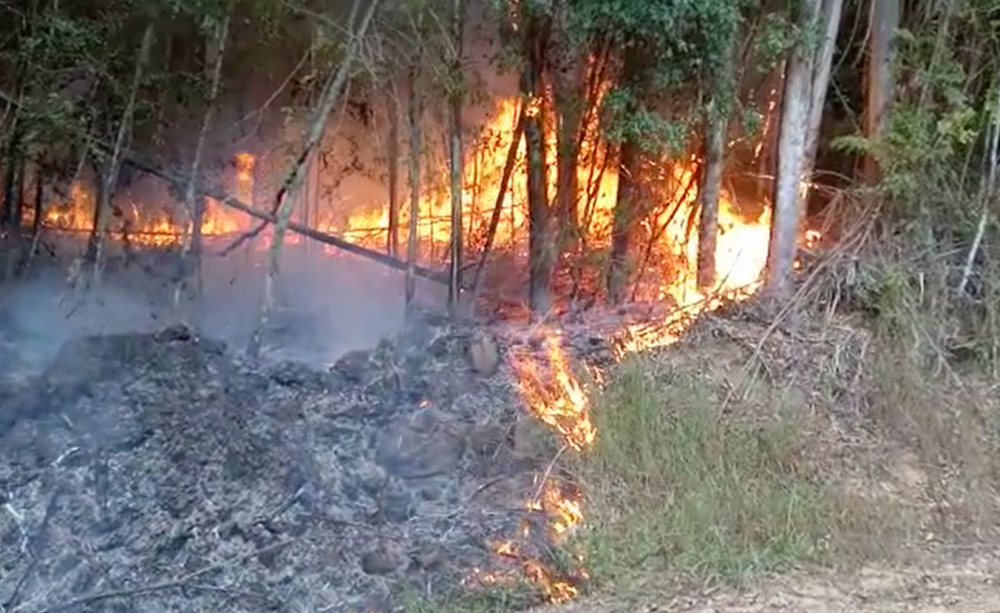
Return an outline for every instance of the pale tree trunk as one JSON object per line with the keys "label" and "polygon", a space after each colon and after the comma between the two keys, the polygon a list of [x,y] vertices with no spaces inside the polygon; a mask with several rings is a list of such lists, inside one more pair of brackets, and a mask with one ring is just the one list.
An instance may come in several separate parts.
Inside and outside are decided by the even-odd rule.
{"label": "pale tree trunk", "polygon": [[415,296],[415,272],[418,244],[418,223],[420,212],[421,190],[421,165],[423,138],[421,125],[422,109],[422,100],[418,82],[419,74],[419,49],[418,57],[410,72],[408,99],[409,145],[409,158],[408,186],[410,198],[408,219],[407,266],[405,281],[405,303],[408,309],[412,304]]}
{"label": "pale tree trunk", "polygon": [[698,289],[702,292],[709,292],[714,288],[717,276],[716,265],[716,254],[718,238],[719,204],[721,194],[725,161],[725,139],[728,123],[727,118],[720,115],[708,119],[704,145],[704,157],[698,193],[700,213],[698,241],[697,282]]}
{"label": "pale tree trunk", "polygon": [[[797,44],[791,52],[786,67],[777,158],[777,168],[774,185],[774,209],[769,244],[765,293],[777,300],[790,298],[792,291],[792,279],[799,227],[802,216],[803,195],[802,176],[806,152],[807,128],[809,124],[812,93],[812,80],[815,52],[805,44]],[[804,32],[815,25],[821,9],[821,0],[802,0],[799,4],[798,25]]]}
{"label": "pale tree trunk", "polygon": [[[900,13],[901,9],[899,0],[872,0],[870,11],[870,29],[866,83],[866,98],[864,118],[864,132],[867,139],[876,140],[882,135],[886,113],[891,104],[895,82],[892,72],[893,52],[893,38],[900,24]],[[879,175],[878,162],[868,154],[862,162],[862,173],[867,182],[876,182]]]}
{"label": "pale tree trunk", "polygon": [[204,215],[204,198],[197,196],[198,179],[205,147],[215,110],[229,30],[230,18],[228,12],[217,26],[214,40],[206,40],[206,66],[211,66],[210,87],[204,115],[191,165],[189,179],[185,192],[185,212],[188,218],[183,225],[184,230],[181,257],[182,272],[178,279],[174,294],[174,310],[178,312],[189,279],[193,273],[196,278],[196,296],[201,296],[201,264],[202,238],[201,227]]}
{"label": "pale tree trunk", "polygon": [[[817,155],[819,138],[826,98],[829,86],[832,67],[843,10],[844,0],[824,0],[822,14],[824,33],[817,54],[813,72],[809,122],[806,138],[803,177],[807,180],[811,180]],[[890,2],[897,0],[876,0]]]}
{"label": "pale tree trunk", "polygon": [[93,233],[88,251],[93,257],[93,283],[95,287],[100,286],[108,218],[111,212],[111,201],[118,178],[123,155],[131,132],[138,90],[149,62],[154,39],[156,19],[152,18],[147,24],[136,59],[128,99],[120,121],[111,157],[107,164],[101,187],[99,191]]}
{"label": "pale tree trunk", "polygon": [[322,139],[329,118],[347,81],[350,70],[358,53],[361,39],[365,36],[379,2],[375,0],[368,0],[367,9],[358,26],[354,29],[354,21],[363,0],[357,0],[352,7],[348,33],[349,38],[345,56],[337,70],[330,76],[323,91],[311,122],[305,143],[276,197],[277,212],[271,246],[269,250],[269,263],[259,320],[248,346],[248,354],[252,357],[259,357],[263,337],[275,305],[275,293],[277,282],[284,237],[303,183],[308,162],[312,159]]}
{"label": "pale tree trunk", "polygon": [[460,275],[462,259],[463,227],[462,221],[463,205],[463,182],[464,166],[462,146],[462,107],[463,97],[462,92],[463,12],[464,4],[463,0],[454,0],[454,13],[452,25],[453,49],[452,76],[454,91],[450,97],[450,133],[449,138],[450,164],[451,212],[451,232],[450,243],[451,251],[448,292],[448,301],[452,316],[457,318],[460,292]]}

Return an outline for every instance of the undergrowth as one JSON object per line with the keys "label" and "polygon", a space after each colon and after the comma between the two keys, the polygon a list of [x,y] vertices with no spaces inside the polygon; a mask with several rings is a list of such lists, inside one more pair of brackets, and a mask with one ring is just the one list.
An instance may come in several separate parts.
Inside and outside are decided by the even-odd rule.
{"label": "undergrowth", "polygon": [[799,461],[801,442],[793,419],[767,423],[740,422],[721,414],[720,403],[699,373],[683,371],[651,357],[638,356],[622,364],[596,404],[593,415],[598,435],[593,447],[577,459],[577,470],[585,488],[588,529],[582,538],[587,552],[587,567],[596,584],[616,584],[647,572],[663,571],[710,580],[741,581],[753,575],[805,560],[817,560],[825,556],[835,509],[824,490]]}

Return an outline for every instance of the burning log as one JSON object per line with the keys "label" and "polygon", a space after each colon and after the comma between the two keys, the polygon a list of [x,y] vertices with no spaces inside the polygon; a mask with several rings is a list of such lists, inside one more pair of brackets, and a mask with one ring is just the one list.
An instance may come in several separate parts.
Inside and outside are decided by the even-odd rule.
{"label": "burning log", "polygon": [[[287,227],[290,231],[320,243],[379,263],[392,269],[405,272],[409,267],[406,262],[381,252],[370,249],[321,231],[290,221]],[[198,184],[195,191],[198,197],[211,199],[226,207],[239,211],[265,224],[274,224],[278,216],[273,212],[260,210],[242,201],[224,190]],[[184,190],[190,181],[188,174],[173,171],[163,167],[152,159],[125,148],[121,153],[123,163],[168,182],[179,189]],[[415,276],[444,285],[448,283],[448,274],[424,266],[414,265],[412,269]],[[113,151],[114,145],[79,131],[78,135],[94,146],[108,152]],[[17,100],[0,89],[0,101],[15,107],[21,106]],[[467,285],[463,283],[463,289],[470,289]]]}
{"label": "burning log", "polygon": [[[406,262],[386,254],[350,242],[344,239],[290,221],[287,226],[289,230],[312,240],[379,263],[395,270],[406,271],[408,266]],[[260,210],[249,205],[222,190],[199,186],[196,191],[199,195],[212,199],[225,206],[242,212],[266,224],[274,224],[277,220],[277,214]],[[161,168],[151,161],[133,153],[127,153],[126,160],[139,169],[179,186],[186,185],[187,177]],[[414,275],[441,284],[448,284],[447,274],[422,266],[414,266]],[[104,142],[97,145],[105,146]]]}

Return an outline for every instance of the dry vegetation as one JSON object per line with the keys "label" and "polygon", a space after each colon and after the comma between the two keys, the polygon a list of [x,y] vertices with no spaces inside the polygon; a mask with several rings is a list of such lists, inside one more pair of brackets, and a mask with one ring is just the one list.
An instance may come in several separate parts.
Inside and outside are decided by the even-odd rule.
{"label": "dry vegetation", "polygon": [[[568,558],[583,556],[589,594],[611,594],[615,603],[666,603],[707,585],[755,585],[762,575],[821,569],[898,568],[971,556],[995,544],[998,474],[995,415],[1000,403],[994,376],[996,301],[956,296],[949,288],[955,273],[945,256],[913,248],[914,241],[864,226],[804,273],[796,301],[780,310],[752,299],[702,316],[677,344],[628,357],[605,374],[606,385],[592,388],[592,417],[597,434],[594,446],[564,462],[583,490],[586,522],[562,553]],[[414,604],[413,611],[510,611],[527,602],[510,587],[447,603]],[[994,287],[993,270],[985,266],[978,274],[982,287]],[[600,604],[593,611],[626,610]]]}

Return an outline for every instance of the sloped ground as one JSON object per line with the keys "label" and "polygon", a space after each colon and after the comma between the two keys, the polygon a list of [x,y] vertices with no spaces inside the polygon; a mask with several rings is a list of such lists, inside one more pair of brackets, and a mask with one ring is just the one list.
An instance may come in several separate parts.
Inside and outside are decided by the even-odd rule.
{"label": "sloped ground", "polygon": [[[531,486],[532,463],[512,458],[505,436],[518,410],[512,383],[505,373],[486,381],[469,372],[462,354],[466,331],[428,320],[412,322],[402,336],[371,351],[346,354],[329,370],[315,370],[291,362],[267,366],[244,363],[220,343],[200,338],[182,327],[151,334],[119,334],[69,341],[44,373],[0,385],[0,610],[19,613],[161,611],[386,611],[402,586],[432,595],[455,587],[476,567],[488,571],[502,561],[491,552],[489,540],[512,536],[522,520],[543,521],[522,508]],[[544,543],[523,546],[543,556]]]}
{"label": "sloped ground", "polygon": [[[773,326],[773,313],[747,302],[702,317],[676,345],[632,357],[608,375],[609,387],[594,406],[598,438],[593,450],[577,459],[574,469],[587,490],[584,510],[591,531],[582,544],[597,595],[564,605],[539,608],[536,613],[617,613],[651,611],[744,612],[1000,612],[998,533],[996,389],[971,365],[943,356],[913,352],[902,335],[889,343],[855,317],[794,318]],[[794,434],[778,440],[768,434],[777,424]]]}

